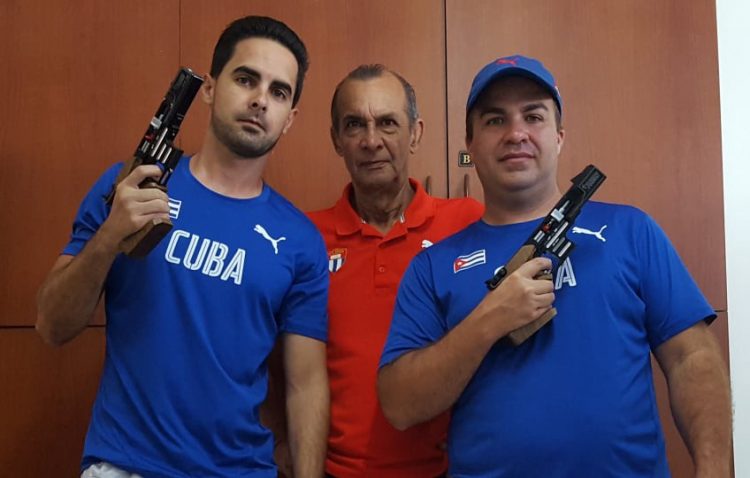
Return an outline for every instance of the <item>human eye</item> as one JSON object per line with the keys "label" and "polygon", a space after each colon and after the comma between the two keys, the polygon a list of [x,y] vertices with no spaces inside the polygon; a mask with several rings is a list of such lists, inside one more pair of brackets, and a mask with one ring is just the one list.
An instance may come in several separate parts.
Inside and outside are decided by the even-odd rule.
{"label": "human eye", "polygon": [[385,131],[390,132],[394,131],[398,129],[399,123],[393,118],[384,118],[380,121],[381,129],[382,127]]}
{"label": "human eye", "polygon": [[362,122],[360,120],[356,119],[349,119],[345,121],[344,125],[345,129],[350,130],[358,128],[362,126]]}
{"label": "human eye", "polygon": [[253,82],[251,77],[246,75],[240,75],[235,78],[235,81],[238,85],[243,86],[250,86],[254,83]]}
{"label": "human eye", "polygon": [[501,116],[497,115],[493,115],[485,118],[484,124],[487,126],[501,125],[503,123],[503,119]]}
{"label": "human eye", "polygon": [[543,122],[544,120],[544,116],[540,114],[530,114],[526,116],[526,121],[530,123],[536,123]]}
{"label": "human eye", "polygon": [[274,88],[272,91],[273,96],[280,99],[281,100],[286,100],[288,96],[288,95],[287,91],[283,88]]}

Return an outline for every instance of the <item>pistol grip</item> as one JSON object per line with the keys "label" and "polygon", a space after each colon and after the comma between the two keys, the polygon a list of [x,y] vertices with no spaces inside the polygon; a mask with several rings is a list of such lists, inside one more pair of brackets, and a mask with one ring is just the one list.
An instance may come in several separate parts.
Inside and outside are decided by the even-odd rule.
{"label": "pistol grip", "polygon": [[168,219],[153,219],[138,231],[124,239],[120,246],[121,251],[130,257],[135,258],[143,258],[150,252],[173,227],[172,222]]}
{"label": "pistol grip", "polygon": [[518,346],[521,344],[535,333],[556,315],[556,309],[553,307],[537,319],[511,332],[507,336],[514,346]]}

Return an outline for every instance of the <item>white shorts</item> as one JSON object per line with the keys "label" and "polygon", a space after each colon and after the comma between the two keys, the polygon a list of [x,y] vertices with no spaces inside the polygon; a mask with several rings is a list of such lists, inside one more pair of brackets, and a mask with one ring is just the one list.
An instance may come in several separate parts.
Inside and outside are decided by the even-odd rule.
{"label": "white shorts", "polygon": [[141,475],[133,474],[105,462],[100,462],[89,467],[81,473],[81,478],[142,478]]}

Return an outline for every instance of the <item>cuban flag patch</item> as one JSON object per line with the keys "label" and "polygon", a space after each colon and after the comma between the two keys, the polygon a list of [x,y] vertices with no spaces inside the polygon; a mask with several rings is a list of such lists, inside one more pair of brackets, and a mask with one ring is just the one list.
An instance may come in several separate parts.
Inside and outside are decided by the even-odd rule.
{"label": "cuban flag patch", "polygon": [[181,201],[173,198],[168,198],[169,213],[169,217],[173,219],[178,219],[181,207]]}
{"label": "cuban flag patch", "polygon": [[341,269],[346,259],[347,249],[345,248],[336,248],[328,251],[329,259],[329,272],[334,273]]}
{"label": "cuban flag patch", "polygon": [[481,265],[486,263],[486,251],[483,249],[470,253],[470,254],[458,256],[454,261],[453,266],[453,270],[455,274],[459,272],[476,266]]}

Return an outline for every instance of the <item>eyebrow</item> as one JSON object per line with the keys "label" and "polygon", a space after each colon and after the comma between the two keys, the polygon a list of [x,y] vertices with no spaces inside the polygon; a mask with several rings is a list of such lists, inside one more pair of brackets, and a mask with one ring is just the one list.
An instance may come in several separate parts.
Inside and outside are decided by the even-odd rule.
{"label": "eyebrow", "polygon": [[[364,116],[354,113],[350,113],[343,116],[340,121],[356,120],[361,122],[366,123],[367,121]],[[385,113],[374,118],[376,124],[384,120],[392,120],[398,123],[397,115],[393,113]]]}
{"label": "eyebrow", "polygon": [[[549,108],[542,102],[534,102],[523,106],[520,111],[523,113],[527,113],[538,109],[542,109],[549,112]],[[490,114],[506,114],[506,110],[503,108],[490,106],[479,111],[479,116]]]}
{"label": "eyebrow", "polygon": [[[240,73],[245,74],[255,79],[261,79],[261,74],[256,70],[246,66],[239,66],[233,70],[233,74],[237,74]],[[291,85],[283,81],[279,80],[273,80],[271,83],[271,88],[279,88],[285,90],[287,94],[291,96],[293,90]]]}

